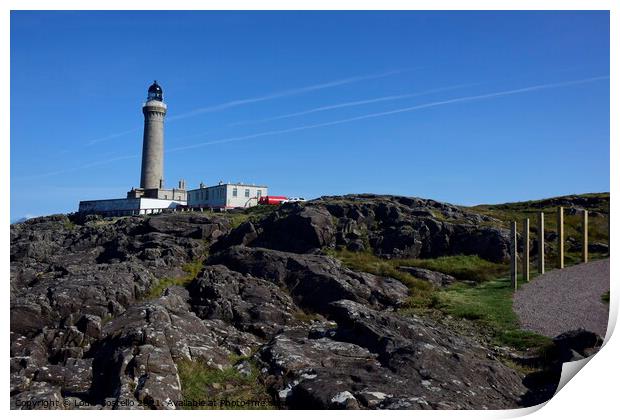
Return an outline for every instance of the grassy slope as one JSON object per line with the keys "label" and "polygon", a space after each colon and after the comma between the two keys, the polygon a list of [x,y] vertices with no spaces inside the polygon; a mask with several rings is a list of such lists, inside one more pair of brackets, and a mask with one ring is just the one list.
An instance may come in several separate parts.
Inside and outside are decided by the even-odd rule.
{"label": "grassy slope", "polygon": [[[507,274],[509,268],[505,265],[492,263],[475,256],[451,256],[432,259],[396,259],[386,260],[369,253],[356,253],[344,250],[328,252],[350,269],[395,278],[406,284],[410,291],[408,303],[400,310],[403,315],[414,314],[449,315],[457,319],[465,319],[474,323],[484,336],[490,336],[492,344],[509,346],[520,349],[543,347],[550,342],[547,338],[520,329],[516,315],[512,309],[512,289]],[[443,289],[437,289],[428,282],[417,279],[409,274],[398,270],[398,266],[417,266],[452,275],[461,280],[475,281],[475,286],[461,281]]]}
{"label": "grassy slope", "polygon": [[[186,409],[273,409],[272,398],[260,378],[259,369],[251,363],[251,373],[247,376],[243,375],[234,367],[229,367],[222,370],[210,367],[200,362],[183,361],[176,364],[179,370],[179,376],[182,386],[183,400],[193,402],[205,401],[205,405],[199,406],[186,405],[179,408]],[[248,401],[253,401],[249,405]]]}
{"label": "grassy slope", "polygon": [[[490,336],[492,344],[505,345],[519,349],[542,348],[549,343],[549,339],[520,329],[516,315],[512,309],[513,292],[508,277],[508,267],[503,264],[495,264],[474,256],[451,256],[432,259],[399,259],[385,260],[368,253],[355,253],[344,250],[328,251],[351,269],[396,278],[409,287],[411,296],[407,306],[401,311],[405,313],[437,313],[471,321],[486,335]],[[539,212],[545,212],[547,232],[556,230],[557,199],[568,199],[572,196],[543,200],[469,207],[467,210],[491,216],[500,221],[496,225],[507,227],[510,221],[516,220],[521,223],[524,218],[529,217],[534,239],[536,234],[536,217]],[[596,211],[602,215],[589,218],[590,242],[609,243],[608,227],[609,213],[609,193],[579,195],[596,199],[592,206],[584,206],[590,211]],[[474,281],[475,285],[459,282],[443,289],[437,289],[427,283],[398,270],[398,266],[417,266],[453,275],[458,279]],[[565,215],[565,236],[581,240],[581,215]],[[566,265],[579,262],[580,253],[568,251],[566,257]],[[546,255],[548,263],[554,262],[555,244],[550,244],[551,250]],[[534,256],[532,260],[532,279],[535,275]],[[605,256],[591,253],[590,258],[595,259]]]}
{"label": "grassy slope", "polygon": [[[467,210],[490,216],[500,221],[500,226],[508,228],[511,221],[517,221],[519,233],[521,231],[523,219],[530,218],[531,238],[536,240],[538,232],[538,214],[543,211],[545,215],[545,233],[557,232],[557,207],[555,203],[561,200],[568,200],[576,198],[590,198],[594,202],[590,205],[576,206],[585,208],[591,212],[596,212],[601,215],[594,217],[589,217],[589,243],[599,242],[609,245],[609,193],[591,193],[586,194],[556,197],[548,199],[492,205],[481,205],[464,208]],[[571,237],[580,242],[582,237],[582,218],[580,214],[568,215],[565,210],[564,221],[564,232],[567,239]],[[565,250],[565,264],[570,265],[580,262],[580,252]],[[555,262],[557,243],[548,241],[549,250],[545,259],[550,263]],[[590,253],[590,259],[604,258],[605,254]]]}
{"label": "grassy slope", "polygon": [[202,270],[204,261],[204,257],[185,264],[181,267],[186,274],[180,277],[166,277],[161,279],[155,284],[152,287],[149,291],[146,297],[148,299],[160,297],[165,289],[172,286],[187,286]]}

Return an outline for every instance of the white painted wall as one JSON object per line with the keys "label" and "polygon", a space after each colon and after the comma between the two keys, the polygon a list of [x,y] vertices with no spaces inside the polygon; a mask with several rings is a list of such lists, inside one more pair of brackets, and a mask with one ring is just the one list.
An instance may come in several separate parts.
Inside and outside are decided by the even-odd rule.
{"label": "white painted wall", "polygon": [[187,202],[176,200],[167,200],[147,198],[127,198],[123,199],[96,200],[86,201],[81,201],[79,205],[79,212],[88,213],[98,213],[102,214],[118,212],[128,214],[136,213],[143,214],[160,211],[163,209],[171,209],[181,205],[185,205]]}
{"label": "white painted wall", "polygon": [[[259,203],[257,197],[260,190],[260,196],[266,196],[268,191],[266,187],[258,187],[239,185],[230,185],[227,191],[226,202],[228,207],[250,207],[255,206]],[[234,194],[236,187],[237,191],[236,197]]]}
{"label": "white painted wall", "polygon": [[[229,208],[248,207],[257,205],[257,197],[260,191],[261,196],[268,196],[268,188],[263,186],[249,186],[237,184],[224,184],[198,189],[188,191],[187,204],[190,207],[208,207],[221,208],[225,207]],[[235,187],[237,192],[235,197]],[[248,190],[247,197],[245,191]]]}
{"label": "white painted wall", "polygon": [[175,200],[155,199],[149,198],[140,198],[140,209],[161,209],[174,208],[180,205],[185,205],[186,203],[185,201]]}

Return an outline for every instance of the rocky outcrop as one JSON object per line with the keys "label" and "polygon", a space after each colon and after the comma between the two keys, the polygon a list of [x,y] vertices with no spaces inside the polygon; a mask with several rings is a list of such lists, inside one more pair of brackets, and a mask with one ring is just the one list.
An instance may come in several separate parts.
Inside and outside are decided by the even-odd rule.
{"label": "rocky outcrop", "polygon": [[160,277],[181,275],[183,264],[203,255],[209,243],[229,230],[229,222],[223,218],[174,214],[148,218],[128,217],[112,221],[90,216],[80,224],[64,215],[33,219],[11,227],[11,327],[14,332],[31,336],[46,327],[55,327],[61,324],[73,325],[83,313],[102,317],[118,315],[134,302],[142,297]]}
{"label": "rocky outcrop", "polygon": [[[11,334],[10,341],[11,407],[16,408],[174,409],[185,396],[179,373],[185,363],[199,363],[215,369],[235,368],[248,377],[258,374],[274,402],[285,408],[512,408],[522,404],[525,391],[518,373],[503,365],[486,346],[425,318],[402,315],[400,309],[410,296],[407,287],[393,278],[352,271],[321,251],[336,246],[390,256],[420,257],[469,253],[497,261],[505,258],[506,232],[486,226],[490,219],[447,204],[414,198],[361,195],[323,198],[312,203],[289,203],[261,218],[254,214],[234,230],[227,215],[183,213],[113,219],[57,215],[11,225]],[[164,288],[162,293],[152,293],[163,278],[183,275],[182,266],[190,261],[194,269],[186,284]],[[441,287],[453,281],[448,275],[411,267],[401,269]],[[572,348],[591,343],[586,333],[564,339]]]}
{"label": "rocky outcrop", "polygon": [[583,329],[579,329],[566,332],[555,337],[544,353],[529,360],[529,364],[541,368],[525,376],[523,383],[528,387],[528,392],[522,396],[521,401],[523,406],[532,406],[548,401],[556,393],[558,384],[561,377],[564,363],[577,361],[591,356],[597,352],[602,345],[603,339],[594,333]]}
{"label": "rocky outcrop", "polygon": [[292,408],[372,408],[395,409],[497,409],[514,407],[525,390],[517,374],[491,357],[483,347],[442,330],[437,326],[417,318],[403,318],[391,312],[379,312],[352,301],[340,300],[330,305],[335,324],[316,324],[308,332],[299,328],[286,329],[261,349],[260,358],[268,367],[272,384],[281,400]]}
{"label": "rocky outcrop", "polygon": [[229,248],[209,258],[208,264],[222,264],[235,271],[265,279],[286,290],[301,307],[320,312],[325,312],[330,302],[342,299],[348,299],[375,307],[397,307],[405,300],[408,294],[407,288],[397,280],[365,273],[358,273],[343,267],[339,261],[327,256],[291,253],[261,248],[252,248],[239,246]]}
{"label": "rocky outcrop", "polygon": [[[72,397],[73,408],[85,405],[96,408],[137,408],[174,409],[176,402],[182,399],[180,383],[176,364],[182,360],[199,361],[216,368],[231,367],[231,355],[248,355],[261,341],[253,335],[244,333],[219,320],[202,320],[190,311],[188,291],[183,288],[171,287],[161,298],[132,306],[121,315],[103,325],[99,319],[91,316],[77,323],[83,332],[76,327],[61,329],[46,329],[44,333],[30,340],[23,336],[16,338],[12,336],[11,361],[13,402],[31,398],[32,389],[53,389],[60,395]],[[56,347],[80,349],[80,351],[49,359],[47,350]]]}
{"label": "rocky outcrop", "polygon": [[398,269],[409,274],[418,279],[425,280],[429,282],[438,287],[445,287],[453,283],[458,280],[456,278],[450,275],[431,270],[418,267],[400,266]]}
{"label": "rocky outcrop", "polygon": [[254,224],[249,222],[241,226],[214,247],[219,250],[234,245],[246,245],[300,253],[312,252],[324,247],[341,246],[353,251],[370,251],[385,257],[425,258],[461,254],[472,254],[496,262],[508,259],[509,240],[508,231],[484,225],[496,220],[444,203],[416,198],[367,195],[338,197],[326,197],[307,203],[289,203],[281,207],[264,220]]}
{"label": "rocky outcrop", "polygon": [[253,336],[242,333],[224,323],[202,321],[190,310],[188,291],[179,287],[172,287],[159,299],[134,306],[104,327],[104,339],[97,342],[90,352],[94,357],[96,380],[93,384],[93,397],[115,398],[117,404],[133,401],[135,406],[144,406],[157,409],[174,409],[176,402],[182,400],[181,389],[176,363],[183,360],[194,361],[199,360],[208,365],[218,368],[230,366],[230,355],[249,354],[251,346],[259,344]]}
{"label": "rocky outcrop", "polygon": [[33,408],[26,404],[17,404],[18,400],[34,401],[59,395],[85,399],[102,403],[100,389],[97,385],[97,350],[109,331],[104,326],[105,320],[130,314],[158,280],[164,276],[174,276],[182,272],[182,265],[202,255],[210,242],[229,229],[228,221],[222,218],[179,215],[165,215],[155,218],[128,217],[115,220],[89,216],[85,219],[57,215],[28,221],[11,227],[11,382],[16,408]]}
{"label": "rocky outcrop", "polygon": [[241,331],[247,331],[263,338],[271,337],[285,325],[292,323],[296,314],[299,310],[289,295],[272,282],[246,274],[232,271],[221,265],[213,265],[206,267],[199,277],[189,285],[192,308],[199,317],[205,319],[217,319],[225,321]]}

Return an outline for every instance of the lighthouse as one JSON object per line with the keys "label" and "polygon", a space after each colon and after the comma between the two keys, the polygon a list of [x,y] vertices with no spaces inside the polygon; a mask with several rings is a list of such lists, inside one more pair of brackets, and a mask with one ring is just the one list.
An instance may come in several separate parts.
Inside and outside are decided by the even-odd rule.
{"label": "lighthouse", "polygon": [[176,187],[167,189],[164,184],[164,119],[167,112],[167,106],[163,101],[163,91],[160,85],[155,81],[148,89],[147,98],[142,107],[144,118],[144,129],[142,143],[142,154],[140,180],[139,188],[133,187],[127,193],[126,198],[80,201],[78,211],[83,214],[98,214],[106,216],[118,216],[148,214],[152,214],[175,209],[180,206],[186,206],[187,194],[185,181],[181,179]]}
{"label": "lighthouse", "polygon": [[156,80],[148,89],[146,101],[142,107],[144,118],[144,127],[142,145],[142,156],[140,178],[140,184],[138,188],[132,188],[127,194],[127,198],[148,198],[153,199],[186,201],[186,188],[184,180],[180,180],[177,188],[167,189],[164,182],[164,121],[168,106],[163,102],[163,90]]}
{"label": "lighthouse", "polygon": [[164,161],[163,151],[164,143],[164,120],[167,110],[167,106],[163,101],[163,92],[156,80],[149,88],[147,99],[142,108],[144,119],[144,124],[140,188],[145,190],[164,189],[163,167]]}

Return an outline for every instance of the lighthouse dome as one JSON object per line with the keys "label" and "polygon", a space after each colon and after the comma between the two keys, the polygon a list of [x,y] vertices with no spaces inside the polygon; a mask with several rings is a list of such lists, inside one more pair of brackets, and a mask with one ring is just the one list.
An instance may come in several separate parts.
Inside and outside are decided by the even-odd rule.
{"label": "lighthouse dome", "polygon": [[158,84],[156,80],[155,80],[153,84],[149,87],[148,91],[148,95],[147,99],[148,101],[153,100],[163,101],[163,93],[162,89]]}

